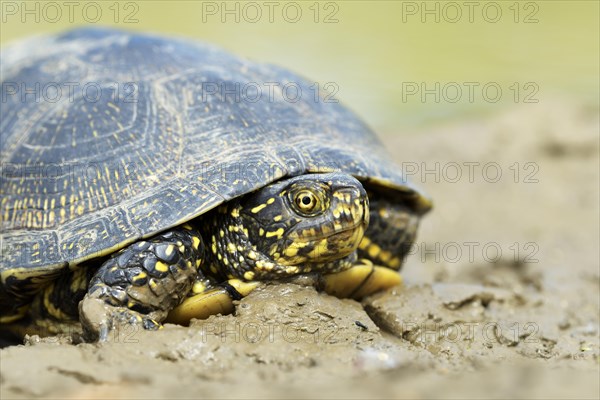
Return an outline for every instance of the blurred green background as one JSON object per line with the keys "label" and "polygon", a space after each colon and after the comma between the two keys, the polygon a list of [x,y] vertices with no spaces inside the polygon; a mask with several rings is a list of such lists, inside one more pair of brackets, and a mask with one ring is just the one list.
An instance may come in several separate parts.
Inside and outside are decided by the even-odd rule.
{"label": "blurred green background", "polygon": [[[599,1],[499,1],[493,2],[327,1],[265,2],[215,1],[109,1],[87,2],[1,1],[0,45],[28,35],[59,31],[83,24],[110,25],[133,30],[159,32],[197,38],[215,43],[254,60],[279,64],[294,70],[322,85],[333,81],[339,99],[356,111],[381,134],[407,134],[421,127],[496,111],[519,103],[551,101],[556,98],[565,98],[598,106],[600,45]],[[423,98],[422,89],[434,90]]]}

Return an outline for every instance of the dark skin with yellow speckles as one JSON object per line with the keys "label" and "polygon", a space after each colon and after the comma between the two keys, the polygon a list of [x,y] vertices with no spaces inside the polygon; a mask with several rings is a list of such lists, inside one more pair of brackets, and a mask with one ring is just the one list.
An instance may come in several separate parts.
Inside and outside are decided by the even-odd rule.
{"label": "dark skin with yellow speckles", "polygon": [[[79,306],[79,316],[88,340],[106,340],[111,330],[121,324],[134,324],[150,330],[159,328],[169,312],[189,296],[221,290],[235,300],[244,296],[230,284],[231,280],[252,281],[280,280],[308,273],[325,275],[351,269],[360,256],[390,267],[406,253],[407,241],[412,242],[417,219],[399,204],[374,200],[369,213],[369,198],[361,183],[349,175],[330,173],[306,175],[275,182],[256,192],[224,204],[206,215],[181,226],[129,246],[111,256],[93,273],[86,296]],[[38,296],[35,320],[77,318],[73,310],[65,308],[65,295],[73,297],[73,292],[63,288],[73,283],[59,281]],[[374,217],[373,230],[367,230],[370,215]],[[381,221],[382,217],[388,218],[391,222]],[[389,241],[392,236],[402,240]],[[404,226],[391,226],[402,222]],[[378,195],[369,193],[376,200]]]}

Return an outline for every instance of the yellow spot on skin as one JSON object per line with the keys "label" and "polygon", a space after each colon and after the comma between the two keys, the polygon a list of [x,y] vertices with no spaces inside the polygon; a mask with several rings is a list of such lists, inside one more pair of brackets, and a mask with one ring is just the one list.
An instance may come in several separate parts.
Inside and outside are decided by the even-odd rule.
{"label": "yellow spot on skin", "polygon": [[227,250],[231,253],[235,253],[237,249],[236,250],[236,246],[232,243],[228,243],[227,246]]}
{"label": "yellow spot on skin", "polygon": [[239,210],[237,207],[231,210],[231,215],[236,218],[239,217],[240,213],[239,215]]}
{"label": "yellow spot on skin", "polygon": [[342,207],[338,206],[333,210],[333,214],[334,218],[339,219],[341,215],[341,213]]}
{"label": "yellow spot on skin", "polygon": [[260,270],[270,271],[274,268],[274,264],[269,262],[259,261],[257,261],[256,264],[256,268]]}
{"label": "yellow spot on skin", "polygon": [[265,233],[263,228],[260,228],[259,231],[259,235],[261,236],[265,235],[263,234]]}
{"label": "yellow spot on skin", "polygon": [[388,263],[388,264],[390,268],[394,269],[398,269],[401,265],[401,261],[399,258],[395,257]]}
{"label": "yellow spot on skin", "polygon": [[275,201],[275,199],[273,198],[271,198],[267,200],[267,204],[269,205],[274,203]]}
{"label": "yellow spot on skin", "polygon": [[276,236],[277,238],[281,238],[283,236],[284,230],[283,228],[279,228],[279,229],[273,232],[268,232],[266,233],[266,237],[268,238]]}
{"label": "yellow spot on skin", "polygon": [[391,252],[387,251],[381,251],[379,255],[379,259],[386,264],[388,264],[389,263],[392,256]]}
{"label": "yellow spot on skin", "polygon": [[165,253],[168,257],[169,256],[173,253],[175,249],[173,245],[168,245],[166,249],[165,248]]}
{"label": "yellow spot on skin", "polygon": [[297,266],[290,266],[285,269],[286,273],[290,274],[295,274],[299,272],[299,270]]}
{"label": "yellow spot on skin", "polygon": [[225,232],[222,230],[221,231],[220,229],[219,234],[222,239],[225,235]]}
{"label": "yellow spot on skin", "polygon": [[252,260],[256,260],[257,258],[257,256],[255,252],[251,250],[248,254],[247,257]]}
{"label": "yellow spot on skin", "polygon": [[298,248],[296,247],[287,247],[289,248],[285,249],[284,253],[286,257],[295,257],[298,253]]}
{"label": "yellow spot on skin", "polygon": [[366,250],[369,246],[371,243],[370,239],[364,236],[359,245],[359,249],[364,250]]}
{"label": "yellow spot on skin", "polygon": [[192,237],[193,248],[196,250],[198,250],[200,242],[200,240],[199,238],[194,236],[195,237]]}
{"label": "yellow spot on skin", "polygon": [[178,248],[181,253],[184,253],[185,251],[185,246],[182,245],[184,244],[180,245],[179,244]]}
{"label": "yellow spot on skin", "polygon": [[251,212],[256,214],[257,213],[259,212],[267,206],[266,204],[262,204],[260,205],[255,207],[251,209]]}
{"label": "yellow spot on skin", "polygon": [[206,287],[203,282],[197,281],[193,284],[192,291],[195,294],[199,294],[205,291]]}
{"label": "yellow spot on skin", "polygon": [[168,270],[168,265],[163,262],[159,261],[157,261],[155,265],[155,269],[160,272],[167,272]]}
{"label": "yellow spot on skin", "polygon": [[384,250],[379,246],[375,244],[367,237],[363,237],[358,248],[368,253],[369,257],[374,259],[378,259],[382,262],[389,267],[393,269],[398,269],[401,264],[401,260],[394,256],[391,252]]}
{"label": "yellow spot on skin", "polygon": [[147,276],[146,272],[142,272],[140,273],[133,278],[133,280],[134,282],[138,280],[146,278]]}
{"label": "yellow spot on skin", "polygon": [[377,245],[375,244],[371,244],[368,248],[367,252],[372,259],[376,259],[380,252],[381,252],[381,248]]}
{"label": "yellow spot on skin", "polygon": [[273,218],[275,222],[281,221],[282,217],[281,215],[278,215]]}
{"label": "yellow spot on skin", "polygon": [[244,273],[244,279],[248,280],[252,280],[254,277],[254,272],[250,271],[248,271]]}

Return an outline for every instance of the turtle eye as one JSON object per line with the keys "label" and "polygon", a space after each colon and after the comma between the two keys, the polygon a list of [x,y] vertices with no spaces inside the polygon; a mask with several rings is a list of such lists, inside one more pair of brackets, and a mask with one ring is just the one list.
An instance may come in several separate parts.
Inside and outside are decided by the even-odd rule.
{"label": "turtle eye", "polygon": [[310,215],[321,210],[320,203],[321,203],[317,195],[313,191],[304,189],[306,190],[301,190],[294,195],[293,203],[300,214]]}

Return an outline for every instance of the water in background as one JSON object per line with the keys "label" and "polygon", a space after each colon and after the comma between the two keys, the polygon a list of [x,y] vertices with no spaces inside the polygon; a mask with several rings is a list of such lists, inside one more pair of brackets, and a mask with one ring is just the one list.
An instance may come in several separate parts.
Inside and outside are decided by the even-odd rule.
{"label": "water in background", "polygon": [[74,2],[69,6],[62,2],[2,1],[1,6],[0,44],[4,44],[27,35],[59,31],[83,24],[112,25],[127,29],[187,36],[213,42],[241,55],[260,61],[276,63],[294,70],[332,91],[342,101],[356,111],[381,134],[407,134],[422,126],[464,118],[476,114],[491,112],[518,103],[550,101],[557,97],[572,98],[598,105],[599,81],[599,3],[595,1],[484,1],[480,2],[344,1],[249,2],[229,1],[110,1]]}

